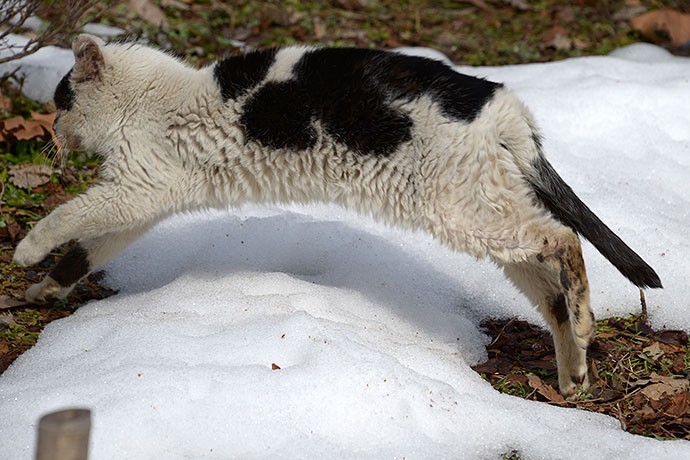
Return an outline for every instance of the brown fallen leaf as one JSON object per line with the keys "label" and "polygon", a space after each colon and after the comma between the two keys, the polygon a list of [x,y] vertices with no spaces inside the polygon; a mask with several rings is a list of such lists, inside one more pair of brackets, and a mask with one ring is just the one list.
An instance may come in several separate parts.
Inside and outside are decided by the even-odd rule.
{"label": "brown fallen leaf", "polygon": [[0,309],[6,309],[20,307],[28,304],[29,303],[22,299],[18,299],[5,295],[0,295]]}
{"label": "brown fallen leaf", "polygon": [[189,5],[183,2],[176,0],[161,0],[160,5],[165,8],[170,7],[185,11],[190,9]]}
{"label": "brown fallen leaf", "polygon": [[337,0],[337,3],[347,10],[358,10],[364,8],[373,3],[373,0]]}
{"label": "brown fallen leaf", "polygon": [[52,134],[53,132],[53,125],[56,116],[56,112],[45,114],[39,113],[34,111],[30,111],[33,120],[40,124],[46,131]]}
{"label": "brown fallen leaf", "polygon": [[21,230],[21,225],[16,222],[10,222],[6,227],[8,235],[13,241],[15,241],[17,236]]}
{"label": "brown fallen leaf", "polygon": [[11,112],[12,108],[12,102],[10,98],[4,94],[0,92],[0,110],[3,110],[7,112]]}
{"label": "brown fallen leaf", "polygon": [[570,50],[572,46],[572,40],[568,36],[568,31],[564,28],[560,26],[554,26],[550,31],[545,34],[542,40],[545,47],[553,48],[559,50]]}
{"label": "brown fallen leaf", "polygon": [[656,360],[664,355],[664,351],[660,347],[659,342],[653,342],[652,344],[642,349],[642,353],[652,360]]}
{"label": "brown fallen leaf", "polygon": [[12,131],[12,133],[17,140],[29,140],[44,134],[44,130],[40,122],[33,120],[25,120],[23,124],[18,128]]}
{"label": "brown fallen leaf", "polygon": [[7,313],[5,314],[0,314],[0,331],[1,331],[10,327],[9,326],[13,321],[14,323],[14,317],[11,313]]}
{"label": "brown fallen leaf", "polygon": [[273,363],[272,364],[271,366],[272,370],[279,370],[281,369],[277,364]]}
{"label": "brown fallen leaf", "polygon": [[682,13],[669,8],[665,8],[656,10],[634,17],[630,20],[633,29],[637,30],[644,36],[650,40],[656,42],[665,42],[670,41],[671,46],[677,47],[687,43],[690,39],[690,14]]}
{"label": "brown fallen leaf", "polygon": [[674,396],[665,410],[667,414],[675,417],[679,417],[687,413],[690,413],[690,392],[685,392],[681,393]]}
{"label": "brown fallen leaf", "polygon": [[690,390],[690,381],[686,378],[675,378],[671,376],[662,376],[653,372],[650,376],[650,384],[641,390],[640,392],[652,400],[659,400],[666,396],[672,396],[676,394]]}
{"label": "brown fallen leaf", "polygon": [[643,6],[638,4],[639,5],[628,5],[624,6],[612,15],[612,20],[617,22],[628,21],[632,18],[640,15],[646,13],[647,8]]}
{"label": "brown fallen leaf", "polygon": [[127,0],[127,7],[134,10],[140,17],[157,26],[162,27],[167,27],[169,24],[164,12],[150,0]]}
{"label": "brown fallen leaf", "polygon": [[48,133],[55,140],[55,136],[52,127],[55,117],[55,113],[47,114],[42,114],[31,110],[32,119],[28,120],[19,115],[5,120],[1,122],[2,126],[0,133],[4,132],[3,138],[7,138],[6,134],[10,134],[18,140],[28,140]]}
{"label": "brown fallen leaf", "polygon": [[548,400],[552,402],[561,403],[566,401],[561,394],[556,390],[552,386],[544,384],[539,377],[535,376],[528,376],[528,385],[534,389]]}
{"label": "brown fallen leaf", "polygon": [[530,7],[526,0],[503,0],[503,3],[505,3],[512,6],[517,9],[522,11],[526,11],[530,9]]}
{"label": "brown fallen leaf", "polygon": [[314,22],[313,26],[315,37],[319,40],[323,39],[326,35],[327,31],[326,26],[320,22]]}
{"label": "brown fallen leaf", "polygon": [[665,330],[653,333],[652,338],[662,343],[671,345],[682,346],[680,347],[688,346],[688,335],[683,331]]}
{"label": "brown fallen leaf", "polygon": [[35,187],[45,184],[50,181],[51,174],[53,173],[53,169],[46,165],[41,165],[25,164],[21,165],[13,166],[9,168],[10,182],[19,187],[29,190],[33,189]]}
{"label": "brown fallen leaf", "polygon": [[26,120],[21,116],[14,116],[16,117],[9,118],[3,121],[3,125],[5,130],[7,131],[11,131],[20,127]]}

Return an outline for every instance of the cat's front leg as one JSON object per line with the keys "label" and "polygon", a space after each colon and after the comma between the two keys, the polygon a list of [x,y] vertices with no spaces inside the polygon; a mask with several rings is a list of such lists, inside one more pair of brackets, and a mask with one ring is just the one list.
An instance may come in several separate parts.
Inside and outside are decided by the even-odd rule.
{"label": "cat's front leg", "polygon": [[154,222],[149,222],[133,229],[120,232],[110,233],[100,237],[88,240],[82,240],[75,244],[46,277],[40,282],[30,287],[25,294],[25,299],[31,303],[42,304],[62,299],[66,297],[76,284],[94,270],[122,251],[149,229]]}
{"label": "cat's front leg", "polygon": [[98,185],[87,192],[60,206],[49,215],[40,221],[36,225],[19,244],[14,252],[14,262],[21,266],[29,266],[42,261],[52,249],[73,239],[87,239],[96,238],[108,233],[124,231],[139,227],[161,216],[163,212],[157,205],[165,200],[156,200],[154,193],[145,194],[134,196],[123,193],[121,188],[108,185]]}

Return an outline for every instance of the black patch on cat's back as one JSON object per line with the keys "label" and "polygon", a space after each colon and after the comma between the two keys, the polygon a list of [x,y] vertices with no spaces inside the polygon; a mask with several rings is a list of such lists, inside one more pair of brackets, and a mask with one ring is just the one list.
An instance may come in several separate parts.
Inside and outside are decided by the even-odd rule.
{"label": "black patch on cat's back", "polygon": [[387,59],[387,68],[382,76],[395,93],[397,98],[412,100],[424,95],[428,95],[441,106],[443,114],[451,119],[468,123],[474,120],[488,101],[492,98],[496,90],[500,88],[502,84],[467,75],[457,72],[443,62],[422,57],[404,55],[396,53],[389,53]]}
{"label": "black patch on cat's back", "polygon": [[70,77],[72,70],[70,70],[61,80],[57,86],[54,95],[54,102],[57,110],[64,111],[69,111],[73,106],[75,98],[75,94],[71,86]]}
{"label": "black patch on cat's back", "polygon": [[306,52],[294,66],[292,79],[279,82],[268,82],[248,99],[241,122],[248,139],[258,141],[267,147],[303,150],[316,144],[316,133],[313,122],[318,120],[328,134],[357,154],[383,156],[391,154],[402,144],[412,138],[413,121],[408,113],[394,107],[392,103],[399,100],[408,101],[427,95],[440,104],[443,114],[454,120],[471,122],[500,85],[458,73],[438,61],[377,50],[350,48],[324,48]]}
{"label": "black patch on cat's back", "polygon": [[232,56],[225,58],[216,64],[214,68],[214,77],[220,89],[222,97],[224,102],[230,99],[234,99],[244,94],[263,80],[267,72],[275,58],[276,49],[254,51],[243,55]]}

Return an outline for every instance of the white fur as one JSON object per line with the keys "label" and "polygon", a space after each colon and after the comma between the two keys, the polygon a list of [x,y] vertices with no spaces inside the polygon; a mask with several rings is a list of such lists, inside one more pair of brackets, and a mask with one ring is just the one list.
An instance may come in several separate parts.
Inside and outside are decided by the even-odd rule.
{"label": "white fur", "polygon": [[[14,261],[22,265],[36,264],[54,247],[77,238],[89,252],[90,267],[97,267],[123,249],[147,229],[171,213],[208,207],[223,208],[248,202],[272,203],[332,201],[395,225],[426,230],[454,250],[467,252],[477,257],[492,257],[543,312],[556,337],[561,391],[572,395],[575,387],[569,376],[586,374],[584,350],[592,331],[588,303],[582,306],[587,318],[578,325],[559,324],[551,310],[552,294],[559,292],[558,269],[535,263],[535,257],[547,249],[579,244],[572,231],[558,222],[535,200],[525,177],[537,152],[533,138],[537,128],[529,112],[508,89],[499,89],[471,124],[448,119],[429,96],[398,104],[414,121],[412,138],[387,157],[360,155],[333,140],[316,121],[317,141],[312,148],[298,153],[276,150],[246,139],[238,123],[243,103],[250,94],[224,103],[211,66],[198,71],[156,50],[137,45],[113,44],[99,46],[105,63],[99,80],[81,84],[74,109],[61,115],[56,129],[71,145],[100,152],[104,159],[101,184],[58,208],[36,226],[17,248]],[[265,80],[284,81],[293,77],[293,68],[306,48],[281,49]],[[27,293],[29,300],[46,300],[57,289],[48,279]]]}

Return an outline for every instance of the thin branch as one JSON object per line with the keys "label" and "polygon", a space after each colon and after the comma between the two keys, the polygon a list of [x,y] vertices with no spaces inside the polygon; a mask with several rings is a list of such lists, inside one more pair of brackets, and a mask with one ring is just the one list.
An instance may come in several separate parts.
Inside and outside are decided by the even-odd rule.
{"label": "thin branch", "polygon": [[[101,14],[118,0],[111,0],[102,1],[96,0],[57,0],[44,4],[39,0],[15,0],[15,2],[0,10],[1,17],[0,24],[10,23],[11,19],[19,14],[20,18],[6,30],[0,33],[0,40],[5,39],[0,45],[0,50],[10,50],[10,55],[0,58],[0,64],[21,58],[34,53],[44,46],[57,43],[66,39],[80,29],[92,18]],[[10,33],[15,33],[20,30],[27,19],[35,13],[39,15],[44,14],[52,17],[46,28],[37,37],[31,38],[24,46],[14,46],[7,43],[6,36]],[[59,11],[57,15],[51,13]]]}

